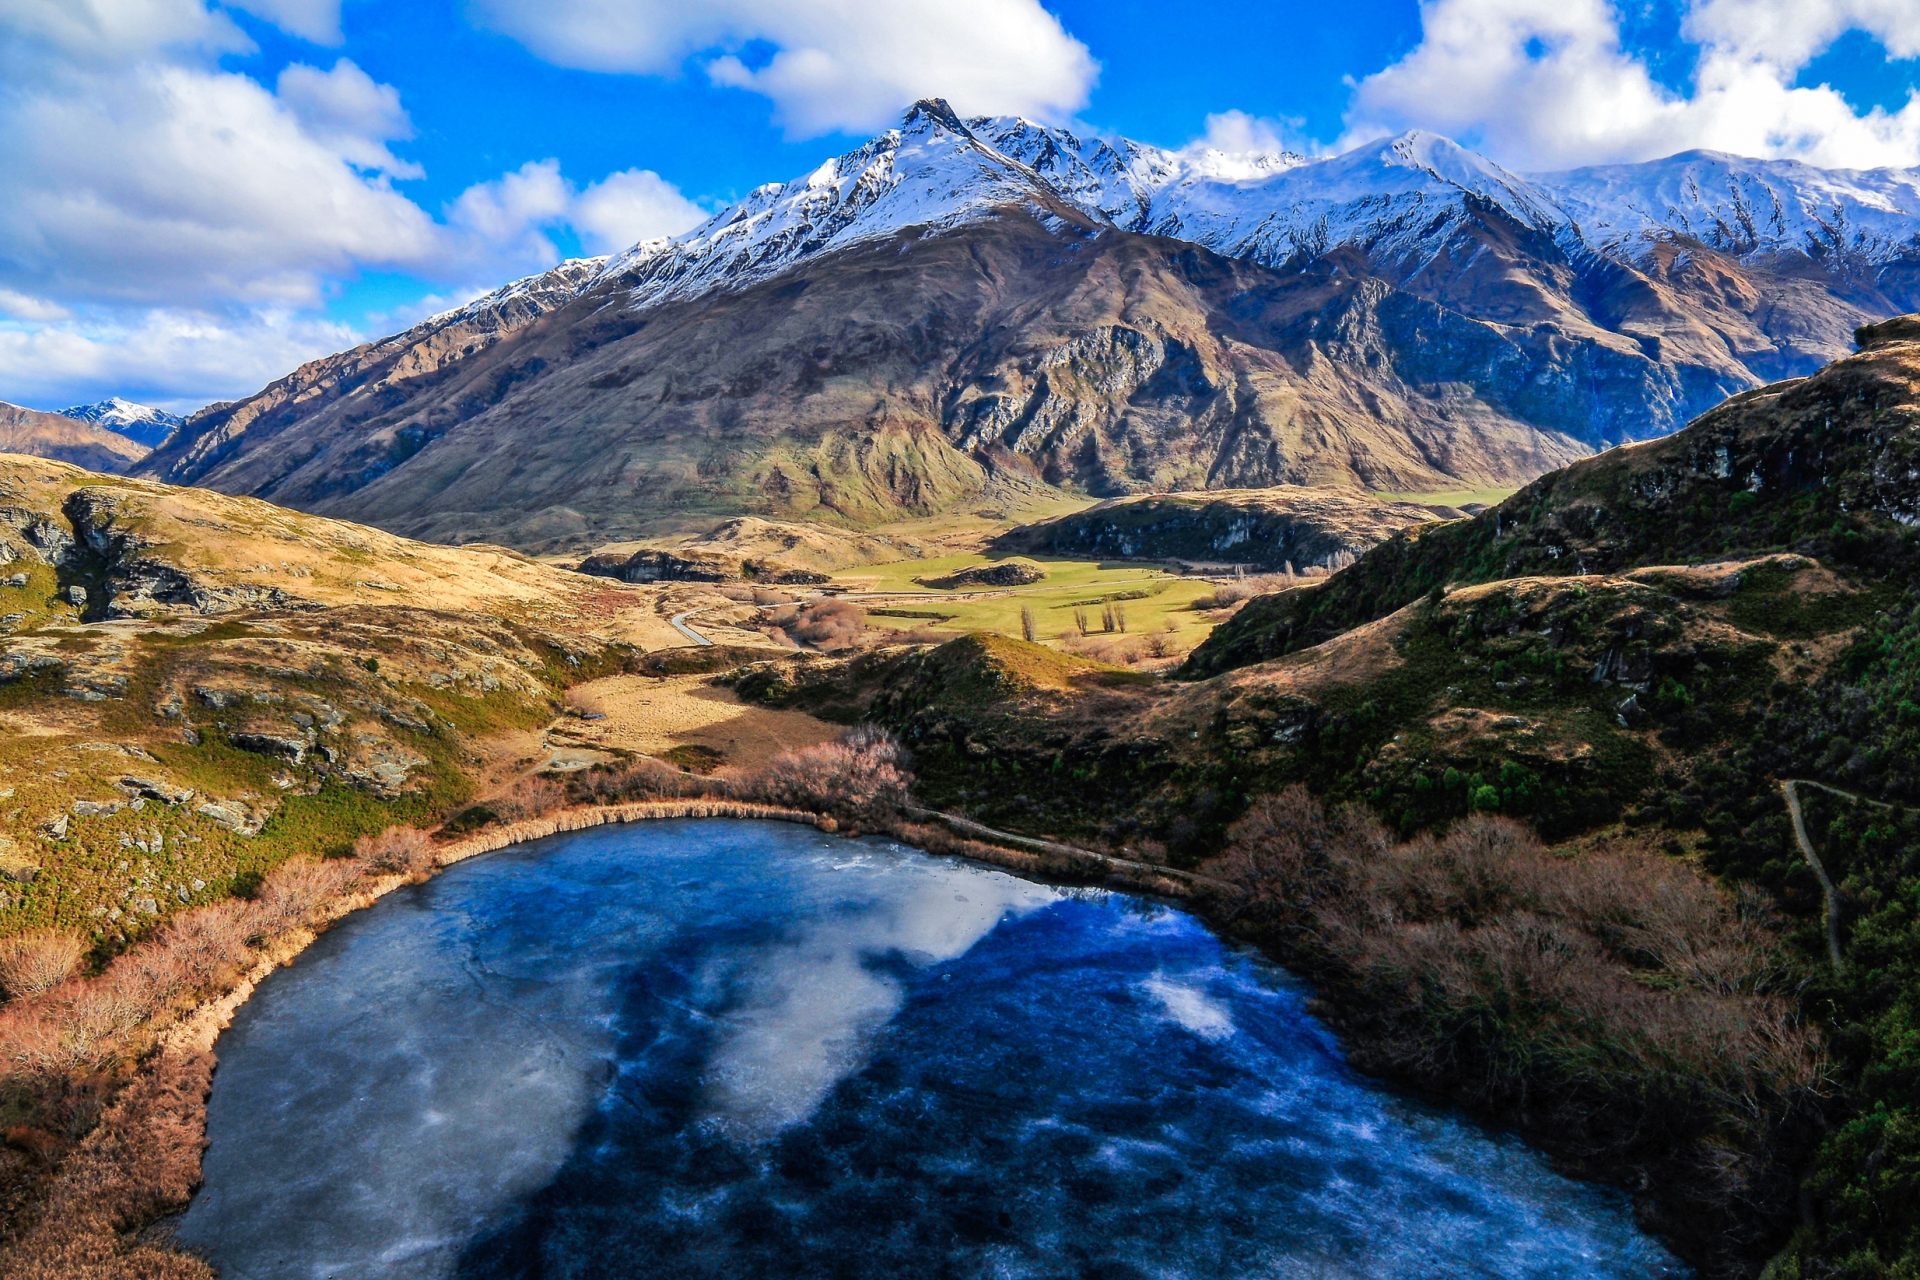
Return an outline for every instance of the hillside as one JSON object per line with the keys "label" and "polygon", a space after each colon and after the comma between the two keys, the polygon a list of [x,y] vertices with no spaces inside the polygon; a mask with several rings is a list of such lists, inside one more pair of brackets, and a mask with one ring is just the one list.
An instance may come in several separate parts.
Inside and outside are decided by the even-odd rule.
{"label": "hillside", "polygon": [[54,413],[46,413],[0,402],[0,453],[26,455],[60,461],[106,473],[124,473],[148,455],[149,447],[94,423]]}
{"label": "hillside", "polygon": [[1375,499],[1357,491],[1330,488],[1286,487],[1270,489],[1175,493],[1113,499],[1067,515],[1013,529],[995,540],[997,550],[1105,559],[1137,559],[1242,565],[1271,572],[1338,567],[1399,531],[1463,514],[1450,508]]}
{"label": "hillside", "polygon": [[[1756,239],[1721,233],[1714,187],[1695,181],[1672,226],[1633,215],[1632,177],[1663,191],[1674,165],[1628,174],[1519,177],[1432,135],[1411,135],[1320,162],[1267,156],[1249,180],[1175,154],[1000,118],[967,120],[930,101],[866,145],[791,183],[768,185],[684,236],[560,268],[397,336],[302,368],[255,397],[198,413],[146,464],[146,472],[446,541],[489,539],[537,550],[584,549],[741,514],[857,525],[992,505],[1050,486],[1095,495],[1321,484],[1406,492],[1517,484],[1617,441],[1664,435],[1730,393],[1810,370],[1843,351],[1852,328],[1910,303],[1902,187],[1868,175],[1815,176],[1761,164],[1726,201],[1763,187],[1779,197],[1780,225]],[[1808,230],[1820,201],[1836,201],[1876,232],[1839,250]],[[1607,232],[1593,244],[1574,208]]]}
{"label": "hillside", "polygon": [[0,937],[36,923],[77,929],[109,947],[151,929],[180,907],[221,898],[291,855],[339,850],[361,833],[402,819],[442,817],[497,773],[542,758],[540,729],[558,713],[562,691],[574,682],[623,670],[649,649],[682,643],[666,614],[704,605],[720,633],[738,608],[692,589],[643,591],[569,573],[500,549],[435,547],[242,499],[90,473],[62,464],[9,456],[0,462]]}
{"label": "hillside", "polygon": [[1253,602],[1193,655],[1188,670],[1202,676],[1302,648],[1379,617],[1442,587],[1525,575],[1606,572],[1639,565],[1696,562],[1780,550],[1803,552],[1871,576],[1911,583],[1914,572],[1912,532],[1920,513],[1920,322],[1906,317],[1860,330],[1860,352],[1811,376],[1738,396],[1674,437],[1621,448],[1547,476],[1471,521],[1422,529],[1384,543],[1326,583]]}

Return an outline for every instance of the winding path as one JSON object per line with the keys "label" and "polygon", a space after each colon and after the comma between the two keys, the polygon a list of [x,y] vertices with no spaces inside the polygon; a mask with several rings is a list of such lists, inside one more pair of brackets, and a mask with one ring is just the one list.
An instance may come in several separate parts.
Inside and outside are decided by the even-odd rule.
{"label": "winding path", "polygon": [[1798,789],[1805,787],[1823,791],[1847,801],[1889,811],[1898,807],[1883,801],[1874,800],[1818,781],[1787,778],[1781,783],[1799,850],[1818,880],[1824,896],[1826,937],[1831,964],[1836,971],[1844,970],[1845,964],[1839,934],[1840,894],[1818,856],[1806,828]]}
{"label": "winding path", "polygon": [[668,620],[672,626],[696,646],[711,647],[714,643],[711,639],[697,631],[685,621],[695,610],[687,610],[674,615]]}

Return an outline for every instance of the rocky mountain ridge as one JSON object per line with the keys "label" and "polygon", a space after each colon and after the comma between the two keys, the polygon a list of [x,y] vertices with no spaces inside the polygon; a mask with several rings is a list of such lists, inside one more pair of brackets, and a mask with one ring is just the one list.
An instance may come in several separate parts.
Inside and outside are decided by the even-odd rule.
{"label": "rocky mountain ridge", "polygon": [[149,449],[158,447],[186,420],[180,416],[115,396],[95,403],[73,406],[59,411],[62,416],[91,422],[129,438]]}

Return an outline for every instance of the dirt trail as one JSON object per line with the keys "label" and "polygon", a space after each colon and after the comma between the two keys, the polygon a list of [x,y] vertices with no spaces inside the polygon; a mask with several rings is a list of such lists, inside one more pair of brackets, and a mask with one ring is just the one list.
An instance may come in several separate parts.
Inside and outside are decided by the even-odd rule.
{"label": "dirt trail", "polygon": [[1899,806],[1865,797],[1818,781],[1798,779],[1782,780],[1781,788],[1788,807],[1794,834],[1801,854],[1815,875],[1823,891],[1826,939],[1831,963],[1836,972],[1846,967],[1839,934],[1839,918],[1842,905],[1839,892],[1820,859],[1806,828],[1799,790],[1804,787],[1822,791],[1847,801],[1891,812]]}

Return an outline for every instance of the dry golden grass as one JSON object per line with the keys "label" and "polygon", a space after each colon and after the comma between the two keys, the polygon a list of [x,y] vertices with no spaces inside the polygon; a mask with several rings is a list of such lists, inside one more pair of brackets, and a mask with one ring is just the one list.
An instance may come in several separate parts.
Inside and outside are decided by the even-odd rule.
{"label": "dry golden grass", "polygon": [[570,719],[559,722],[552,739],[609,751],[661,756],[679,746],[699,746],[717,752],[729,768],[757,769],[781,753],[832,740],[841,730],[804,713],[743,704],[730,690],[714,685],[704,676],[667,677],[615,676],[578,685],[568,696],[573,705],[606,718],[593,721]]}

